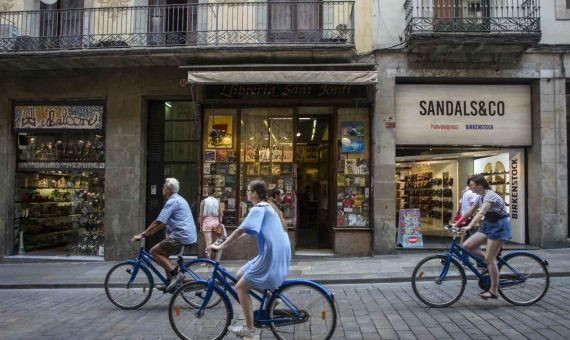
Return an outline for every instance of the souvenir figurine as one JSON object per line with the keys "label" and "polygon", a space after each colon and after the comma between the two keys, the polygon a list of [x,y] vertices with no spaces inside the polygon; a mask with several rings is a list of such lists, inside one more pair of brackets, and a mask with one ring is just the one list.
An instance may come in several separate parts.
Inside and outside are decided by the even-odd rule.
{"label": "souvenir figurine", "polygon": [[56,160],[60,162],[63,161],[64,156],[64,152],[65,152],[63,143],[61,140],[57,140],[55,144],[55,156]]}

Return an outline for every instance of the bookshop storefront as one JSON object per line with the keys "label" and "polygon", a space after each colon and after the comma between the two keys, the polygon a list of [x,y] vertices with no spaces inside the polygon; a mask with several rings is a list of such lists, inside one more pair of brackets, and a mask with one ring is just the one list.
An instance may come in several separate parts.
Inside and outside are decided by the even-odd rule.
{"label": "bookshop storefront", "polygon": [[[285,195],[279,205],[285,217],[292,245],[295,250],[326,251],[339,255],[371,255],[372,243],[371,142],[370,130],[372,104],[368,82],[362,84],[210,84],[201,86],[203,121],[201,176],[202,198],[212,189],[224,212],[223,221],[229,232],[243,221],[252,205],[246,199],[247,184],[254,178],[264,178],[270,191],[281,189]],[[251,249],[240,249],[240,253],[223,255],[233,258],[243,257]]]}
{"label": "bookshop storefront", "polygon": [[[531,90],[529,85],[488,85],[398,84],[396,88],[396,113],[398,125],[396,132],[396,206],[397,220],[401,229],[404,216],[418,216],[421,237],[411,237],[414,242],[422,239],[424,247],[438,246],[447,241],[440,238],[449,236],[441,227],[451,221],[457,212],[460,198],[469,178],[476,174],[483,174],[493,190],[503,198],[509,212],[512,225],[512,242],[523,244],[527,243],[526,216],[526,162],[527,148],[532,144],[531,107]],[[408,243],[405,231],[399,229],[398,246],[409,247],[422,245]]]}

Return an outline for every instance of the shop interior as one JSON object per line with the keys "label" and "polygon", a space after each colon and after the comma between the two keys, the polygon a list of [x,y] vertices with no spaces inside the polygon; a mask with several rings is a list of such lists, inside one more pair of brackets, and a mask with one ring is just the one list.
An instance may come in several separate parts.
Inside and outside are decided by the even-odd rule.
{"label": "shop interior", "polygon": [[516,149],[470,149],[434,148],[427,149],[407,148],[398,148],[396,160],[396,211],[398,216],[400,209],[419,209],[424,248],[440,248],[449,244],[450,234],[442,227],[452,221],[458,211],[460,198],[469,178],[476,174],[483,174],[493,190],[502,197],[511,216],[511,221],[513,228],[513,243],[525,244],[526,238],[525,228],[524,179],[524,150]]}

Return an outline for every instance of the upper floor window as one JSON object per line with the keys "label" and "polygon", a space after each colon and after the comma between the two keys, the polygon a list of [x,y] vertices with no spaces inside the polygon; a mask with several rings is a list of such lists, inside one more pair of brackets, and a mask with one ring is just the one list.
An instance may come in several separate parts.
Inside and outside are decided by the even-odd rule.
{"label": "upper floor window", "polygon": [[40,8],[41,12],[40,19],[40,37],[66,37],[55,41],[45,41],[51,44],[59,43],[60,47],[66,47],[81,46],[81,41],[83,18],[83,0],[58,0],[52,4],[49,4],[53,1],[40,2]]}

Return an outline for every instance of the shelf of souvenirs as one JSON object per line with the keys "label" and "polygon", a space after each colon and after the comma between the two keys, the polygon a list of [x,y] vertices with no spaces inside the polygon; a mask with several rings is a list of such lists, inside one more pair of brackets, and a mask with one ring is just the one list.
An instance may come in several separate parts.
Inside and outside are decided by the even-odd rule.
{"label": "shelf of souvenirs", "polygon": [[77,201],[51,201],[35,202],[14,201],[15,204],[30,205],[74,205],[84,202],[80,200],[75,200]]}
{"label": "shelf of souvenirs", "polygon": [[82,214],[69,214],[67,215],[50,215],[38,217],[24,217],[20,216],[19,218],[21,219],[32,220],[54,219],[63,218],[70,218],[82,216]]}
{"label": "shelf of souvenirs", "polygon": [[72,191],[79,190],[88,190],[88,188],[70,188],[64,187],[66,188],[50,187],[18,187],[17,190],[43,190],[41,189],[50,190],[74,190]]}

